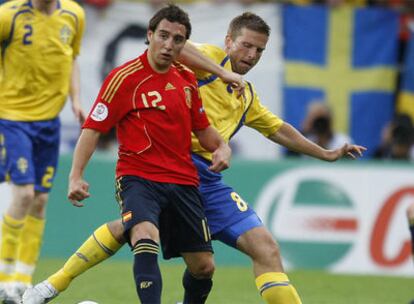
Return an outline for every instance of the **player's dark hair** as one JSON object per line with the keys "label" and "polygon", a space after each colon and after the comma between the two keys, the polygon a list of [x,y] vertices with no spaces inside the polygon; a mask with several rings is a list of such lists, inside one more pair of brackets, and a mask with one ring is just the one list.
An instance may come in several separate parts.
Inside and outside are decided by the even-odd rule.
{"label": "player's dark hair", "polygon": [[[159,10],[151,19],[148,26],[148,30],[155,32],[160,22],[164,19],[168,20],[170,22],[175,22],[184,25],[186,29],[186,39],[189,39],[191,32],[191,25],[190,20],[188,14],[175,4],[170,4],[165,7]],[[148,44],[148,41],[145,42]]]}
{"label": "player's dark hair", "polygon": [[234,18],[229,25],[228,34],[233,40],[240,34],[242,29],[245,28],[269,36],[270,34],[270,28],[266,22],[259,16],[250,12],[246,12]]}

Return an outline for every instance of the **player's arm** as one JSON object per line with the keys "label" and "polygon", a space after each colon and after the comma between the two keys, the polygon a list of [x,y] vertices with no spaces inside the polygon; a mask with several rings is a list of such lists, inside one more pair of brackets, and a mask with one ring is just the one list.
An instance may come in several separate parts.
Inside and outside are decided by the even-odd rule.
{"label": "player's arm", "polygon": [[301,133],[288,123],[284,122],[280,128],[274,133],[269,136],[269,139],[276,143],[280,144],[293,151],[308,155],[322,160],[329,161],[335,161],[345,156],[349,156],[355,159],[357,157],[362,156],[363,152],[367,149],[362,146],[350,144],[346,144],[342,147],[334,150],[328,150],[323,148],[309,140],[304,136]]}
{"label": "player's arm", "polygon": [[201,130],[195,130],[193,131],[200,143],[203,148],[212,153],[212,165],[208,168],[214,172],[219,172],[228,168],[230,164],[231,153],[231,149],[227,143],[223,139],[219,134],[213,127],[210,126],[206,128]]}
{"label": "player's arm", "polygon": [[82,109],[80,99],[80,70],[79,65],[76,58],[73,61],[72,66],[72,70],[70,84],[70,88],[69,93],[72,106],[72,110],[76,118],[79,122],[81,125],[85,121],[85,117],[86,117],[84,112]]}
{"label": "player's arm", "polygon": [[[12,28],[12,24],[15,11],[9,7],[11,5],[3,3],[0,7],[0,60],[3,60],[2,56],[4,52],[4,43],[10,36],[10,32]],[[2,68],[0,63],[0,69]]]}
{"label": "player's arm", "polygon": [[191,42],[187,41],[179,56],[179,61],[187,66],[192,69],[202,70],[212,74],[214,74],[221,78],[225,83],[231,83],[234,89],[239,92],[239,96],[243,94],[245,86],[245,84],[241,75],[225,69],[220,65],[216,63],[197,49]]}
{"label": "player's arm", "polygon": [[92,129],[83,129],[76,145],[72,162],[72,166],[69,177],[68,198],[74,206],[81,207],[84,205],[80,202],[90,196],[89,191],[89,185],[83,178],[84,171],[92,155],[95,150],[100,136],[100,132]]}

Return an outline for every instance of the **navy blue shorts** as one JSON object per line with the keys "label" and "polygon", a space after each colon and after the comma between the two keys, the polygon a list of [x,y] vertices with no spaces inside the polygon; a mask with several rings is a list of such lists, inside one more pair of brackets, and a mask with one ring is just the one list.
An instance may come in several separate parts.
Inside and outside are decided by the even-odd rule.
{"label": "navy blue shorts", "polygon": [[117,180],[117,199],[120,205],[126,240],[129,240],[129,230],[140,222],[149,221],[159,228],[162,251],[165,259],[181,256],[181,253],[192,252],[213,252],[211,244],[211,239],[206,217],[203,208],[202,199],[197,187],[193,186],[176,184],[155,182],[135,176],[123,176]]}
{"label": "navy blue shorts", "polygon": [[60,120],[57,118],[52,120],[31,122],[20,122],[0,119],[0,182],[2,182],[8,177],[15,185],[35,184],[35,190],[41,192],[50,192],[55,175],[58,160],[60,137]]}
{"label": "navy blue shorts", "polygon": [[200,184],[199,189],[201,193],[203,200],[205,212],[209,224],[213,239],[219,240],[228,245],[237,248],[236,244],[239,237],[246,232],[256,227],[264,226],[262,222],[255,212],[239,194],[234,189],[223,182],[221,174],[212,172],[208,168],[212,163],[196,154],[192,154],[193,161],[197,168],[200,180]]}

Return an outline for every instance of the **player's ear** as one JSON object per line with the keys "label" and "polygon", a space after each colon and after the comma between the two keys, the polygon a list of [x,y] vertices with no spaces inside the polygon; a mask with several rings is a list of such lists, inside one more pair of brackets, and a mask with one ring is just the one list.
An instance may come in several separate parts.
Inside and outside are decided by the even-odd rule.
{"label": "player's ear", "polygon": [[227,34],[225,37],[225,47],[226,49],[230,49],[232,45],[232,41],[231,36]]}
{"label": "player's ear", "polygon": [[150,42],[151,42],[152,38],[154,34],[154,32],[150,30],[148,30],[147,33],[147,41]]}

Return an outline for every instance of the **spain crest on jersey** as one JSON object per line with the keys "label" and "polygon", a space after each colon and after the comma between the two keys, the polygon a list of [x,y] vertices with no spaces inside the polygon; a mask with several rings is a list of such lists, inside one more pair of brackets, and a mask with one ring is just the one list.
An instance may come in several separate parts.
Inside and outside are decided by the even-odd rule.
{"label": "spain crest on jersey", "polygon": [[192,105],[192,92],[190,87],[184,87],[185,97],[187,106],[191,109]]}

